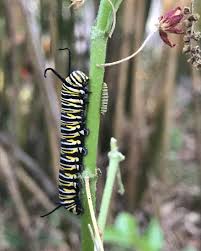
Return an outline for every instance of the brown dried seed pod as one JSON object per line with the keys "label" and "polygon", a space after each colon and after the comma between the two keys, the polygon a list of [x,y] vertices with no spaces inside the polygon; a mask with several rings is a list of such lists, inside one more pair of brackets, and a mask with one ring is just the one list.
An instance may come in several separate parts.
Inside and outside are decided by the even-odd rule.
{"label": "brown dried seed pod", "polygon": [[195,14],[194,15],[194,19],[197,19],[194,21],[198,21],[200,19],[200,15],[197,13]]}
{"label": "brown dried seed pod", "polygon": [[201,59],[200,57],[197,61],[198,65],[200,65],[201,67]]}
{"label": "brown dried seed pod", "polygon": [[200,54],[200,50],[199,46],[195,46],[191,48],[191,52],[194,54],[199,55]]}
{"label": "brown dried seed pod", "polygon": [[191,56],[187,61],[188,63],[193,64],[195,61],[195,57]]}
{"label": "brown dried seed pod", "polygon": [[198,21],[199,17],[200,17],[199,14],[193,14],[189,16],[188,19],[190,21]]}
{"label": "brown dried seed pod", "polygon": [[190,27],[186,29],[186,33],[187,35],[191,35],[191,33],[192,27]]}
{"label": "brown dried seed pod", "polygon": [[193,63],[193,67],[197,68],[198,70],[200,63],[196,61]]}
{"label": "brown dried seed pod", "polygon": [[186,20],[188,19],[184,20],[184,22],[183,22],[185,27],[190,28],[188,27],[192,27],[192,21],[190,20]]}
{"label": "brown dried seed pod", "polygon": [[186,26],[185,34],[183,38],[184,45],[183,49],[183,53],[188,54],[188,58],[189,57],[187,61],[188,63],[192,64],[192,66],[198,69],[201,68],[201,48],[197,45],[196,47],[195,45],[196,43],[191,40],[193,40],[197,41],[201,40],[201,32],[195,32],[194,29],[193,24],[199,19],[199,15],[197,14],[192,13],[191,9],[190,9],[187,7],[185,7],[183,11],[183,13],[185,16],[184,23],[183,21],[185,28]]}
{"label": "brown dried seed pod", "polygon": [[185,44],[183,48],[182,52],[185,53],[185,54],[190,52],[191,50],[190,45],[189,44]]}
{"label": "brown dried seed pod", "polygon": [[198,71],[201,67],[201,61],[197,66]]}
{"label": "brown dried seed pod", "polygon": [[194,32],[191,37],[196,41],[199,41],[201,38],[201,32]]}
{"label": "brown dried seed pod", "polygon": [[184,43],[189,43],[191,38],[191,36],[189,35],[184,35],[183,39]]}
{"label": "brown dried seed pod", "polygon": [[183,13],[185,14],[183,15],[186,15],[191,13],[191,11],[189,7],[184,7]]}

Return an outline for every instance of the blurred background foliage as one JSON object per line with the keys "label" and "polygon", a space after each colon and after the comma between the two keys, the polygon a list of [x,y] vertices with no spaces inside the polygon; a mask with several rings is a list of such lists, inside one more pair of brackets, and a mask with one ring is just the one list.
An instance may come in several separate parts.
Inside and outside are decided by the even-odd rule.
{"label": "blurred background foliage", "polygon": [[[115,191],[113,195],[108,226],[105,236],[107,250],[126,250],[155,251],[159,250],[178,251],[201,250],[201,86],[200,72],[193,70],[182,53],[182,38],[172,37],[177,44],[176,48],[170,49],[155,36],[142,53],[134,59],[126,63],[106,69],[105,81],[109,89],[109,100],[108,111],[101,121],[99,156],[97,162],[102,174],[99,178],[97,192],[97,209],[98,211],[107,171],[109,144],[111,136],[116,136],[122,152],[126,157],[121,169],[123,182],[126,192],[122,197]],[[68,58],[65,52],[58,51],[58,48],[67,47],[71,48],[73,58],[72,67],[88,73],[90,30],[97,12],[98,1],[87,0],[79,10],[68,9],[70,2],[66,0],[53,1],[49,0],[0,0],[0,171],[0,250],[14,251],[19,250],[63,251],[80,250],[79,219],[69,214],[62,208],[48,218],[42,220],[39,216],[52,208],[57,200],[57,177],[59,165],[59,104],[61,84],[50,75],[47,80],[43,78],[43,70],[48,66],[55,67],[64,77],[68,71]],[[109,62],[126,56],[137,49],[161,13],[177,6],[189,6],[190,0],[125,0],[118,13],[115,31],[109,42],[107,58]],[[201,3],[196,0],[195,11],[201,15]],[[200,21],[195,28],[201,29]],[[124,228],[125,239],[121,237]]]}

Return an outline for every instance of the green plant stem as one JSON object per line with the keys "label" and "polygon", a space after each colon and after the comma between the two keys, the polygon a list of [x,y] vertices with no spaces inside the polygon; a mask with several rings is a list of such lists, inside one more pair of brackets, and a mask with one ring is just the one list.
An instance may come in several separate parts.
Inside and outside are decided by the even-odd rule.
{"label": "green plant stem", "polygon": [[[96,179],[96,165],[97,151],[99,131],[100,117],[100,110],[101,98],[102,86],[104,74],[104,69],[96,67],[96,64],[100,64],[105,62],[107,42],[108,38],[109,31],[112,21],[112,9],[110,3],[106,0],[101,0],[100,4],[96,23],[94,27],[92,27],[91,37],[91,41],[90,62],[90,70],[89,74],[90,82],[90,89],[91,93],[89,99],[89,103],[87,115],[87,126],[90,130],[90,134],[86,139],[86,146],[88,150],[88,155],[84,158],[85,171],[82,176],[87,176],[91,177],[90,182],[90,188],[92,196],[93,205],[95,206]],[[92,251],[94,247],[92,239],[88,228],[88,224],[91,224],[90,212],[88,207],[86,193],[84,192],[82,199],[83,203],[84,211],[81,221],[82,251]],[[120,4],[122,0],[113,0],[112,2],[115,7],[116,11]]]}
{"label": "green plant stem", "polygon": [[119,169],[119,163],[126,158],[118,151],[117,142],[117,140],[113,138],[111,138],[111,150],[108,154],[109,158],[109,165],[108,169],[107,178],[105,186],[102,200],[101,204],[100,211],[98,219],[98,223],[100,230],[102,234],[103,235],[107,218],[109,207],[109,206],[111,199],[113,189],[115,180],[115,178]]}

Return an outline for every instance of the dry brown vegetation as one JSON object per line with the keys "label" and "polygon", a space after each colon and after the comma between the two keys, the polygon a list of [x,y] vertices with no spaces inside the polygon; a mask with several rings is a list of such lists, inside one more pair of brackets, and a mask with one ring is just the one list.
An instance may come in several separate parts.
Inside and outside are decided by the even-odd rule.
{"label": "dry brown vegetation", "polygon": [[[18,0],[0,0],[0,169],[0,250],[39,250],[43,251],[58,250],[80,250],[78,219],[68,214],[62,209],[46,220],[38,218],[44,211],[52,208],[57,199],[57,176],[59,165],[59,105],[60,86],[56,80],[50,77],[46,80],[42,75],[46,65],[54,65],[57,70],[65,76],[67,69],[67,56],[56,49],[63,47],[70,47],[73,53],[73,66],[87,73],[90,29],[97,9],[97,1],[86,1],[79,10],[68,9],[69,2],[63,0],[54,1],[48,0],[32,1]],[[99,144],[99,156],[97,162],[102,174],[98,179],[97,198],[98,209],[104,185],[108,160],[107,156],[111,136],[115,136],[126,159],[121,165],[121,174],[126,193],[122,196],[115,192],[113,196],[109,222],[111,223],[119,211],[128,211],[135,215],[143,227],[153,215],[160,221],[166,240],[164,250],[175,251],[191,246],[201,250],[201,94],[201,74],[188,63],[186,55],[182,54],[183,37],[172,37],[177,46],[171,49],[161,43],[156,36],[142,53],[131,61],[106,69],[105,81],[109,89],[109,102],[107,114],[102,118]],[[145,37],[148,17],[152,1],[138,0],[125,0],[118,13],[115,31],[109,43],[107,61],[113,61],[128,55],[137,49]],[[163,0],[164,11],[177,6],[190,6],[190,1],[177,1]],[[201,15],[201,3],[195,0],[195,11]],[[201,29],[199,20],[195,25],[195,29]]]}

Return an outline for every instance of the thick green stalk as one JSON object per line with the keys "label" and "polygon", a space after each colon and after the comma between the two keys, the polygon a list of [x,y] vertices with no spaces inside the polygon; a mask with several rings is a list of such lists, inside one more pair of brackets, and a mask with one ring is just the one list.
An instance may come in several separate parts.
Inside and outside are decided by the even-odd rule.
{"label": "thick green stalk", "polygon": [[[87,126],[90,130],[90,134],[86,139],[86,146],[88,150],[88,155],[84,158],[85,171],[82,176],[89,175],[87,176],[91,177],[90,182],[90,188],[92,196],[93,204],[95,206],[96,179],[96,167],[97,151],[99,131],[100,117],[100,110],[101,98],[102,86],[104,74],[104,69],[96,66],[97,65],[105,62],[107,42],[108,38],[109,29],[112,22],[112,9],[110,4],[108,0],[101,0],[98,13],[97,20],[95,25],[92,29],[91,36],[90,66],[89,79],[90,77],[90,92],[89,103],[87,117]],[[88,228],[88,224],[91,224],[90,214],[87,202],[86,192],[84,192],[83,197],[84,215],[83,213],[82,220],[81,232],[82,240],[82,251],[93,251],[94,245]],[[112,0],[113,5],[117,8],[122,0]]]}

